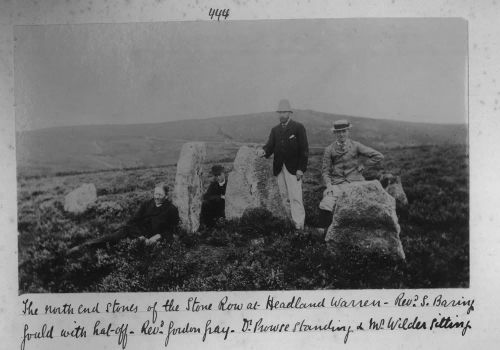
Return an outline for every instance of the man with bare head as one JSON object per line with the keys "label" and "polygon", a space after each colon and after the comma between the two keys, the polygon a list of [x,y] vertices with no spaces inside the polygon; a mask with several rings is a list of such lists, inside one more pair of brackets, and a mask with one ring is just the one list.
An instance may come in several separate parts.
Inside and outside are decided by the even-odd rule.
{"label": "man with bare head", "polygon": [[90,240],[78,246],[73,247],[69,252],[75,252],[87,246],[93,246],[103,244],[107,242],[116,242],[125,238],[143,238],[148,244],[153,243],[163,236],[168,239],[172,239],[172,231],[177,227],[179,220],[178,210],[171,202],[168,198],[168,188],[164,183],[160,183],[155,186],[153,193],[153,198],[144,202],[134,216],[122,227],[115,232]]}

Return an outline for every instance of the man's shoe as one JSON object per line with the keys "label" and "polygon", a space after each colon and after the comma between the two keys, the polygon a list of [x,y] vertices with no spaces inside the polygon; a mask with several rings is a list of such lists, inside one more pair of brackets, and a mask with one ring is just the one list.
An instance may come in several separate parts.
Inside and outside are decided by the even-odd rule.
{"label": "man's shoe", "polygon": [[83,243],[82,245],[78,245],[73,247],[66,252],[70,255],[71,255],[79,253],[85,245]]}
{"label": "man's shoe", "polygon": [[80,247],[78,246],[74,246],[76,247],[71,247],[73,248],[69,249],[67,253],[70,254],[70,255],[75,253],[79,251]]}
{"label": "man's shoe", "polygon": [[304,225],[298,226],[300,225],[295,225],[295,229],[299,231],[303,231],[304,229]]}

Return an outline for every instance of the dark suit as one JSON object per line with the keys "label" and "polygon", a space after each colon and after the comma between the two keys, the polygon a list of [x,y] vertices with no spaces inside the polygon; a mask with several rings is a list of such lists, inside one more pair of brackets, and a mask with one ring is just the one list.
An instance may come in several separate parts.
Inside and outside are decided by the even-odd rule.
{"label": "dark suit", "polygon": [[142,236],[149,238],[159,233],[168,240],[172,239],[173,232],[178,225],[179,219],[178,209],[167,199],[160,207],[156,206],[154,199],[150,199],[143,203],[133,217],[128,221],[126,225],[122,227],[115,232],[87,241],[84,245],[91,246],[109,242],[116,242],[127,237],[132,238],[136,238]]}
{"label": "dark suit", "polygon": [[263,148],[266,153],[265,156],[267,158],[274,154],[273,167],[273,172],[276,177],[280,173],[284,164],[289,172],[295,176],[297,170],[306,171],[308,160],[308,144],[306,132],[304,126],[300,123],[290,119],[287,125],[284,127],[280,124],[272,128],[268,141]]}
{"label": "dark suit", "polygon": [[133,218],[129,221],[128,225],[137,228],[144,236],[148,238],[157,234],[171,233],[171,232],[177,225],[179,221],[178,209],[168,200],[165,200],[163,204],[159,207],[156,206],[154,198],[143,203]]}
{"label": "dark suit", "polygon": [[201,212],[201,219],[200,221],[208,227],[213,227],[218,219],[225,218],[225,199],[221,197],[224,196],[226,191],[227,182],[226,180],[222,186],[215,179],[210,185],[203,197],[203,200]]}
{"label": "dark suit", "polygon": [[302,181],[296,179],[296,173],[298,170],[305,172],[307,167],[308,157],[308,143],[305,129],[302,124],[289,119],[285,127],[280,124],[272,128],[267,144],[263,148],[267,159],[274,153],[273,168],[273,172],[277,179],[278,184],[281,193],[287,193],[290,206],[290,210],[292,219],[296,228],[301,229],[304,227],[305,213],[302,197]]}

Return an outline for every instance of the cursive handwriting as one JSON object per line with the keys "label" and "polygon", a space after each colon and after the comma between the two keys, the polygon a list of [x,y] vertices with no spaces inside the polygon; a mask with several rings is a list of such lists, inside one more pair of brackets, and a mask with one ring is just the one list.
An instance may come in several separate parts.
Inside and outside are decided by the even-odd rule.
{"label": "cursive handwriting", "polygon": [[[76,341],[91,337],[106,339],[110,338],[123,350],[127,347],[129,336],[161,338],[164,347],[168,347],[173,337],[184,335],[204,343],[211,338],[226,341],[236,332],[238,337],[243,337],[247,334],[283,334],[301,333],[313,338],[319,332],[337,333],[346,344],[354,332],[362,335],[368,337],[376,331],[400,332],[409,331],[427,332],[434,335],[438,330],[460,332],[463,337],[473,328],[468,316],[474,309],[475,299],[463,297],[450,297],[444,294],[431,294],[404,292],[399,291],[387,299],[365,298],[344,298],[335,293],[317,297],[307,298],[299,293],[294,295],[266,294],[260,299],[245,299],[222,294],[219,299],[207,298],[201,294],[183,297],[175,294],[176,298],[166,298],[159,300],[150,300],[144,305],[116,298],[87,304],[66,302],[63,297],[59,303],[37,304],[35,297],[22,299],[21,312],[25,319],[37,319],[35,326],[28,321],[24,323],[20,346],[21,350],[26,350],[29,344],[35,347],[35,341],[52,341],[53,345],[63,338],[67,342]],[[358,312],[376,310],[377,317],[370,315],[365,319],[358,319]],[[241,320],[239,325],[223,323],[234,319],[233,315]],[[396,315],[383,315],[387,311],[397,311]],[[347,308],[358,308],[349,314]],[[429,311],[422,315],[418,309]],[[219,320],[212,316],[221,315]],[[49,322],[59,318],[57,323]],[[406,314],[411,309],[411,316]],[[447,316],[444,311],[449,311]]]}
{"label": "cursive handwriting", "polygon": [[166,337],[164,342],[164,346],[167,347],[170,341],[171,336],[188,334],[192,333],[199,334],[201,333],[201,329],[199,327],[190,325],[189,321],[182,327],[176,327],[174,322],[170,321]]}
{"label": "cursive handwriting", "polygon": [[[127,344],[129,331],[128,328],[128,324],[124,323],[116,326],[110,322],[105,326],[101,326],[101,322],[99,320],[94,323],[93,334],[95,336],[103,336],[107,337],[114,336],[118,336],[117,343],[118,341],[118,345],[121,345],[122,349],[125,349]],[[134,334],[131,331],[130,334]]]}
{"label": "cursive handwriting", "polygon": [[306,302],[301,300],[303,298],[294,296],[287,302],[279,300],[269,295],[267,299],[266,305],[266,309],[272,310],[279,309],[297,309],[320,308],[325,308],[325,298],[322,298],[321,300],[313,302]]}
{"label": "cursive handwriting", "polygon": [[26,323],[24,326],[24,331],[23,338],[21,344],[21,350],[25,349],[26,342],[31,340],[34,339],[53,339],[54,326],[48,326],[47,324],[43,324],[42,328],[40,330],[32,332],[29,331],[29,327]]}
{"label": "cursive handwriting", "polygon": [[38,315],[38,308],[35,308],[33,303],[34,302],[29,299],[26,299],[22,302],[24,306],[22,313],[24,314],[22,315],[30,315],[30,316],[34,315]]}

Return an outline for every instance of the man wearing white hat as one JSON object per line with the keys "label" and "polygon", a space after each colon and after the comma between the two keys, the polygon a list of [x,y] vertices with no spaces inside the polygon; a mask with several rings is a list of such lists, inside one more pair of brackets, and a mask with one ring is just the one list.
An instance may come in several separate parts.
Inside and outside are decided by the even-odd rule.
{"label": "man wearing white hat", "polygon": [[258,151],[258,155],[267,158],[274,154],[273,165],[273,172],[277,179],[279,188],[281,193],[287,193],[290,204],[291,215],[293,223],[297,229],[304,229],[305,212],[302,197],[302,179],[307,167],[308,157],[308,142],[305,129],[302,124],[291,119],[292,111],[290,104],[288,100],[280,100],[277,112],[279,118],[280,124],[272,128],[269,138],[265,146]]}
{"label": "man wearing white hat", "polygon": [[[319,205],[320,209],[319,225],[321,229],[327,229],[332,220],[332,211],[334,210],[336,201],[338,197],[342,192],[340,186],[343,184],[365,180],[362,173],[366,166],[371,167],[383,160],[383,155],[379,152],[356,141],[350,140],[349,135],[349,131],[351,124],[345,120],[335,121],[331,129],[336,140],[326,148],[323,156],[322,167],[322,176],[326,186],[326,189],[323,194],[323,198]],[[365,166],[360,161],[360,156],[366,157]]]}

